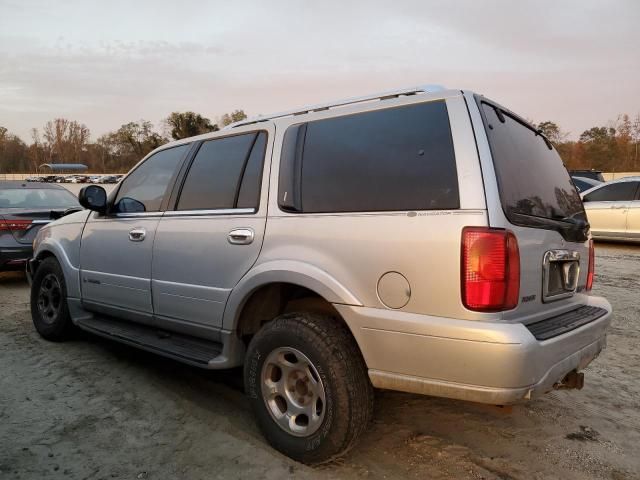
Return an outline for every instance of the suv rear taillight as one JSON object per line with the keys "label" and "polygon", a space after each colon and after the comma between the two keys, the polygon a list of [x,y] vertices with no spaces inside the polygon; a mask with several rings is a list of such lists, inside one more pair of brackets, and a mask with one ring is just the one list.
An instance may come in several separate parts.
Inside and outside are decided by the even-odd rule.
{"label": "suv rear taillight", "polygon": [[462,232],[461,271],[461,287],[463,304],[466,308],[476,311],[488,311],[492,312],[513,309],[518,305],[520,277],[520,267],[519,252],[516,237],[512,232],[502,229],[483,227],[465,227]]}
{"label": "suv rear taillight", "polygon": [[586,291],[592,291],[595,269],[595,251],[594,246],[593,239],[589,239],[589,256],[588,271],[586,285]]}
{"label": "suv rear taillight", "polygon": [[0,231],[23,231],[29,229],[32,224],[32,220],[0,220]]}

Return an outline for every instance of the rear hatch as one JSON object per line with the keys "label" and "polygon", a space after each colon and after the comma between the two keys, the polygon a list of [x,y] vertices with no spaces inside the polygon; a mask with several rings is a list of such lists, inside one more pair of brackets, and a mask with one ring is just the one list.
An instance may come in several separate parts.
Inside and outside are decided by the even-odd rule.
{"label": "rear hatch", "polygon": [[589,226],[581,200],[557,151],[543,135],[521,117],[482,97],[476,97],[490,145],[501,204],[494,206],[497,213],[490,220],[492,226],[508,228],[517,238],[520,261],[520,286],[518,306],[504,313],[504,318],[528,323],[573,309],[584,302],[589,265]]}

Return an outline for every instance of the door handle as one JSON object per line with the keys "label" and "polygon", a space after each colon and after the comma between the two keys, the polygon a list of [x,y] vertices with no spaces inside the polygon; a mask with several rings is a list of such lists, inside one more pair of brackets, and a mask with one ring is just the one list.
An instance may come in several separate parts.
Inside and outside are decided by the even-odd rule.
{"label": "door handle", "polygon": [[621,209],[626,207],[623,205],[614,205],[609,208],[614,209]]}
{"label": "door handle", "polygon": [[249,228],[239,228],[233,230],[229,232],[228,236],[228,240],[230,244],[239,245],[246,245],[252,243],[254,239],[254,231]]}
{"label": "door handle", "polygon": [[132,241],[136,242],[140,242],[144,240],[146,236],[146,230],[143,228],[138,227],[133,229],[129,232],[129,240]]}

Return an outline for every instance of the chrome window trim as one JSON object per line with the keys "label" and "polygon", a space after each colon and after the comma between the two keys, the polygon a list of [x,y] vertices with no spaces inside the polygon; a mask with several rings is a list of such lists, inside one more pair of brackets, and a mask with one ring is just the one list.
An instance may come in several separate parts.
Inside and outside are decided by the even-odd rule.
{"label": "chrome window trim", "polygon": [[132,212],[128,213],[124,212],[116,213],[113,217],[120,218],[127,218],[150,217],[162,217],[164,212],[159,211],[157,212]]}
{"label": "chrome window trim", "polygon": [[191,210],[182,210],[166,211],[165,214],[166,217],[195,216],[218,215],[226,215],[255,214],[257,209],[251,208],[232,208],[230,209],[213,209]]}

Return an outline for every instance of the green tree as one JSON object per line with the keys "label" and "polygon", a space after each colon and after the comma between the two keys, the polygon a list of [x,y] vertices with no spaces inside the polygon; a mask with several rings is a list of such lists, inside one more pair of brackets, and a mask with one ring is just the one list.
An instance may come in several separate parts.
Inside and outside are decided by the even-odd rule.
{"label": "green tree", "polygon": [[579,137],[579,141],[582,145],[582,151],[583,159],[588,167],[606,171],[620,171],[620,167],[617,156],[616,133],[616,129],[612,127],[594,127],[583,132]]}
{"label": "green tree", "polygon": [[537,127],[549,140],[555,146],[559,145],[566,138],[567,134],[563,132],[557,124],[551,121],[544,121],[537,125]]}
{"label": "green tree", "polygon": [[219,124],[224,127],[233,123],[243,120],[247,118],[247,116],[243,110],[239,109],[234,111],[230,113],[226,113],[219,118]]}
{"label": "green tree", "polygon": [[0,174],[24,171],[28,171],[29,165],[27,154],[27,145],[17,136],[10,133],[6,127],[0,126]]}
{"label": "green tree", "polygon": [[174,140],[190,137],[218,130],[219,129],[217,125],[211,123],[209,119],[191,111],[185,112],[172,112],[165,121],[167,125],[171,128],[171,135]]}

